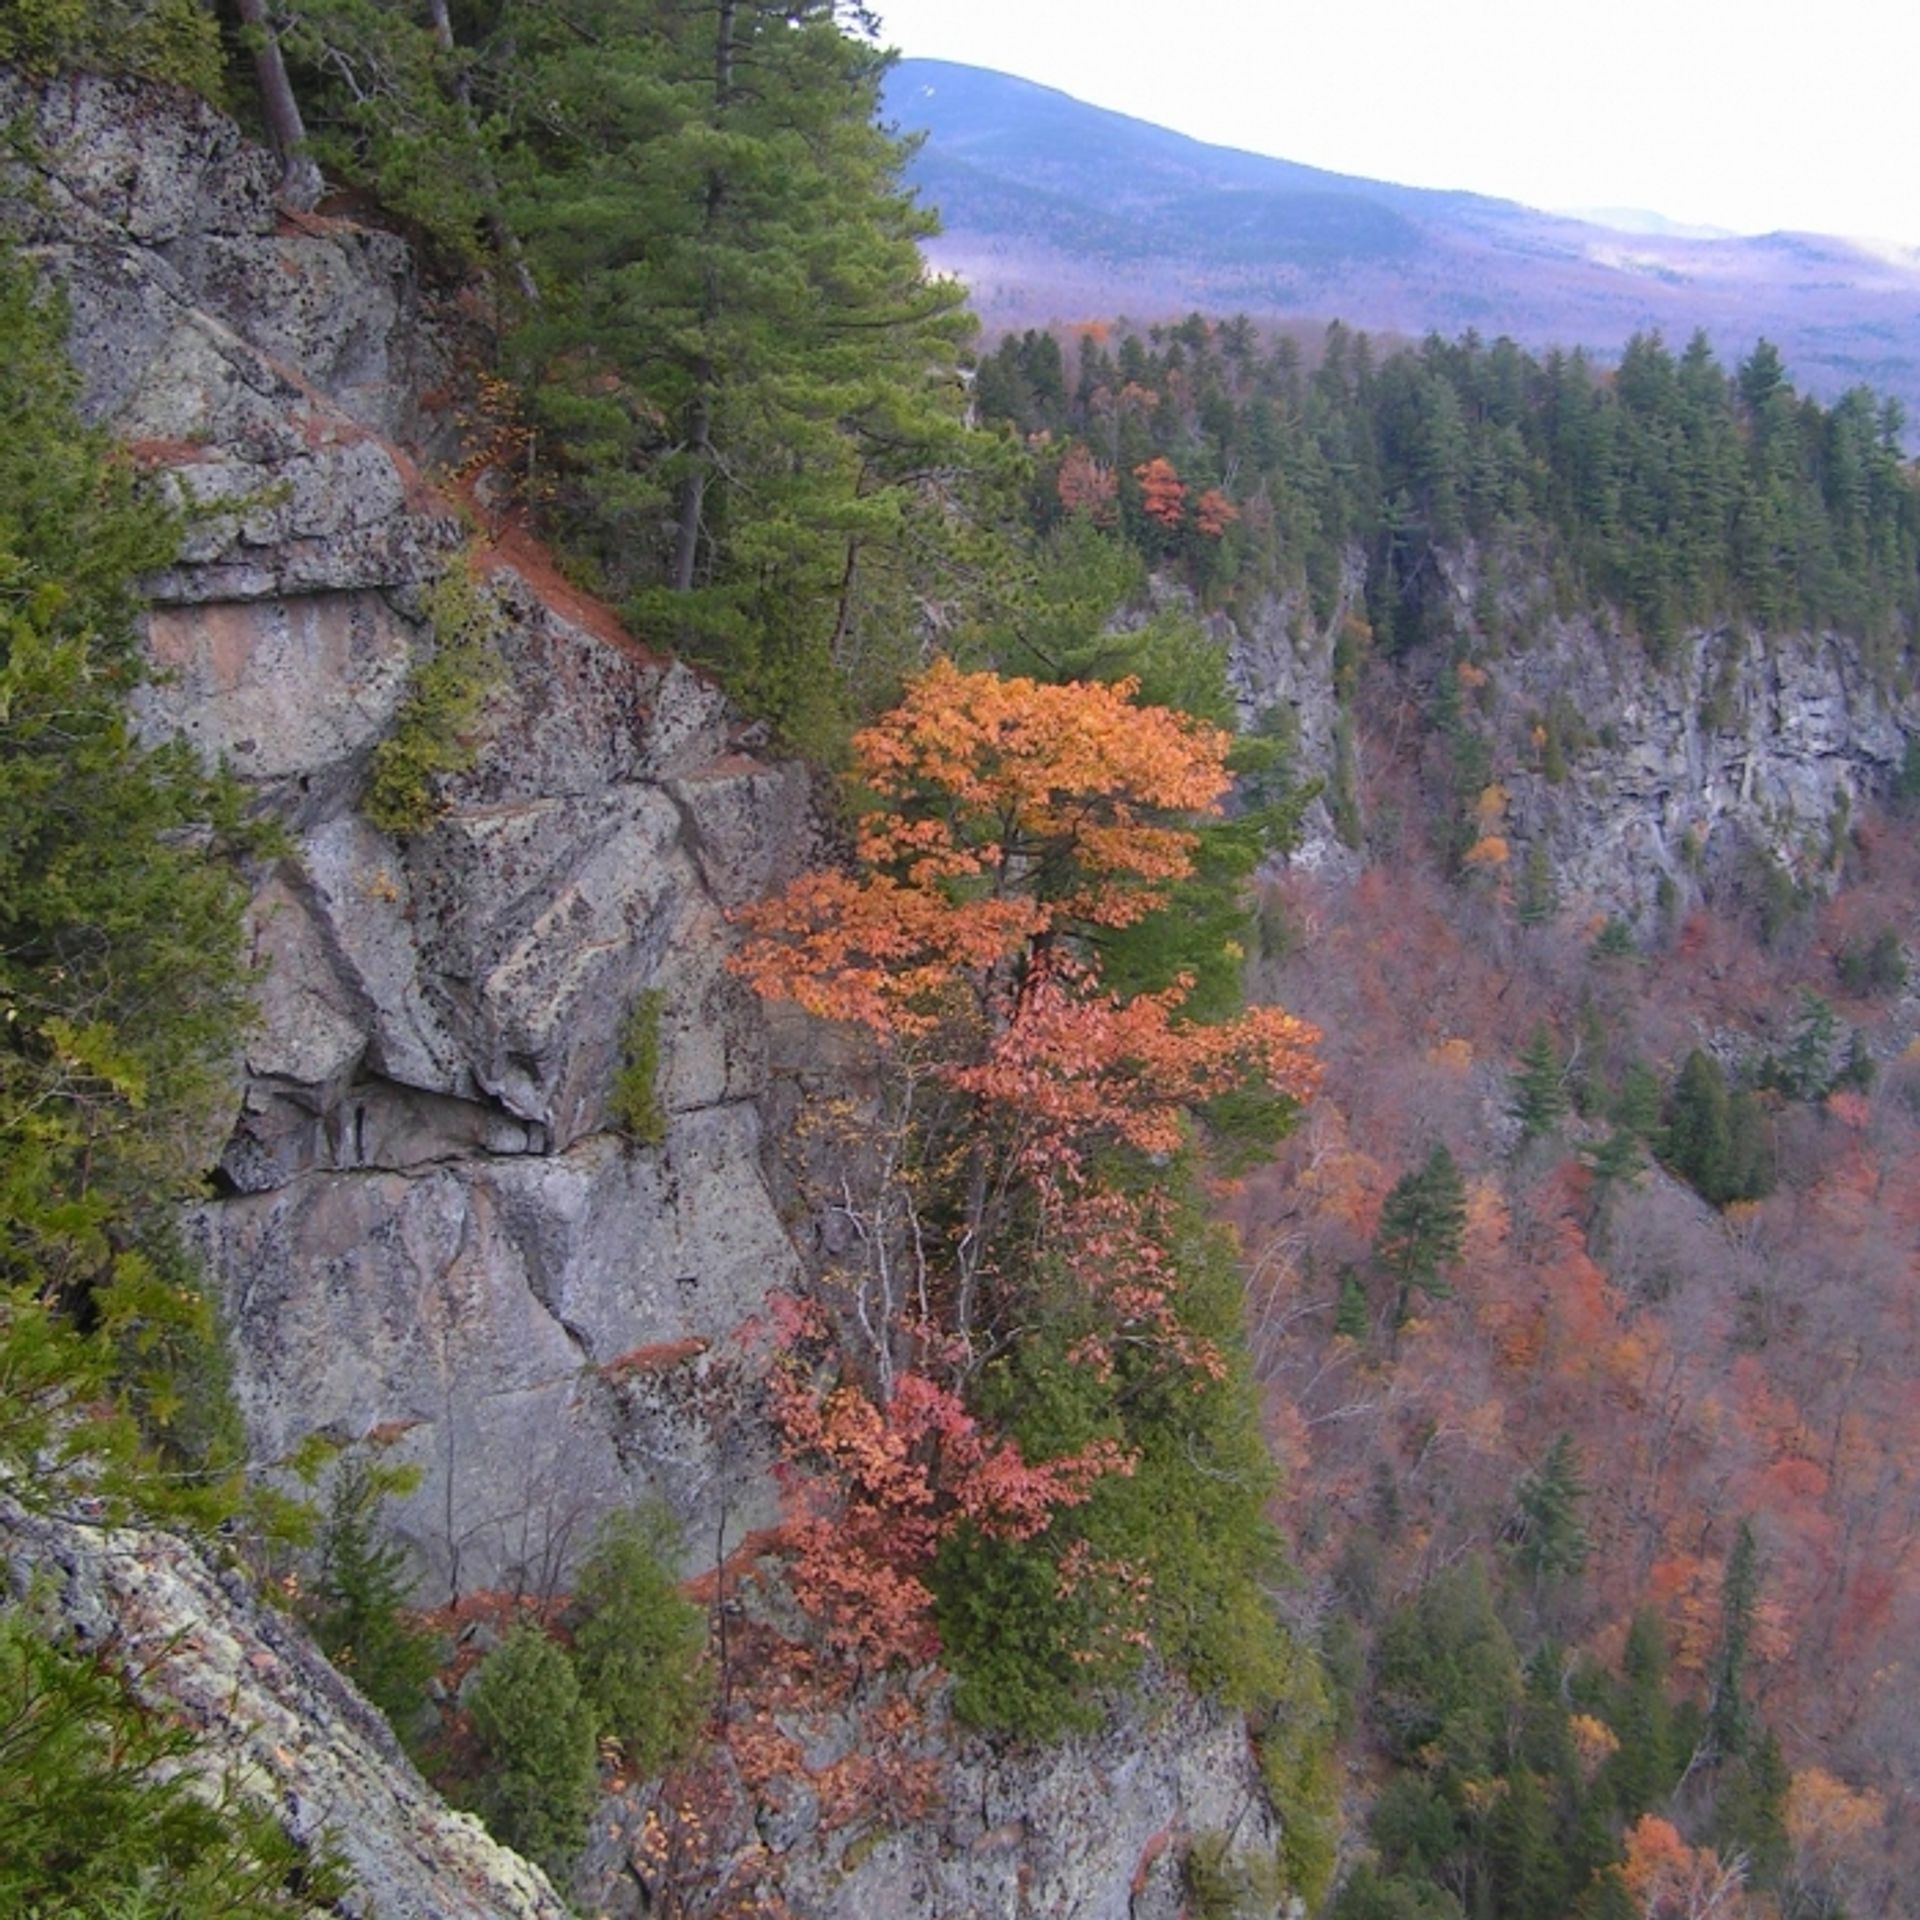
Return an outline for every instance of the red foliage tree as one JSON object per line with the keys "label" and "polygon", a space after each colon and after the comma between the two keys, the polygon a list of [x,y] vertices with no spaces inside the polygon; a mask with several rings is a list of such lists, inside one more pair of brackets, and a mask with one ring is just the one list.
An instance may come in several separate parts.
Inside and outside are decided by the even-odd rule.
{"label": "red foliage tree", "polygon": [[1187,490],[1172,463],[1162,455],[1134,468],[1134,477],[1141,487],[1141,508],[1150,518],[1171,531],[1176,531],[1184,524]]}

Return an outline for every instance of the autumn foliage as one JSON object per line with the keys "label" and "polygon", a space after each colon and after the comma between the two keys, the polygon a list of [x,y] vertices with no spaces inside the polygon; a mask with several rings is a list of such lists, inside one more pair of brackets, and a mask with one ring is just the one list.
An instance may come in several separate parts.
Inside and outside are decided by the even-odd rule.
{"label": "autumn foliage", "polygon": [[1198,830],[1227,792],[1226,735],[1181,714],[1136,704],[1134,683],[1050,685],[936,664],[911,683],[900,705],[853,742],[864,810],[852,870],[815,871],[742,916],[748,932],[734,965],[758,992],[863,1032],[875,1046],[883,1085],[858,1152],[880,1172],[859,1197],[846,1185],[833,1210],[852,1227],[858,1258],[827,1275],[821,1298],[791,1307],[771,1395],[786,1464],[788,1582],[832,1651],[869,1669],[936,1654],[934,1564],[950,1541],[973,1553],[1050,1553],[1060,1594],[1099,1584],[1112,1617],[1134,1617],[1150,1584],[1142,1567],[1058,1526],[1136,1468],[1140,1449],[1110,1412],[1078,1438],[1026,1443],[978,1402],[983,1365],[1049,1323],[1060,1327],[1061,1361],[1098,1394],[1170,1380],[1189,1396],[1227,1390],[1230,1371],[1217,1338],[1188,1324],[1174,1224],[1161,1197],[1094,1170],[1105,1156],[1168,1156],[1184,1149],[1194,1108],[1243,1087],[1302,1102],[1317,1082],[1313,1031],[1274,1007],[1210,1025],[1185,1018],[1189,978],[1125,998],[1106,989],[1099,962],[1101,936],[1142,922],[1193,869]]}

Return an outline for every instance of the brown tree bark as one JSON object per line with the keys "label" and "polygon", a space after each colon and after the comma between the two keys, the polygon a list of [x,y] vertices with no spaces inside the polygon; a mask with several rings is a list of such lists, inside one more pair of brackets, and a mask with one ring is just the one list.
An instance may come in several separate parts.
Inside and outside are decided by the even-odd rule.
{"label": "brown tree bark", "polygon": [[256,85],[271,141],[282,162],[281,203],[299,212],[309,209],[318,201],[324,184],[318,167],[306,150],[306,135],[303,120],[264,0],[235,0],[238,14],[252,41]]}

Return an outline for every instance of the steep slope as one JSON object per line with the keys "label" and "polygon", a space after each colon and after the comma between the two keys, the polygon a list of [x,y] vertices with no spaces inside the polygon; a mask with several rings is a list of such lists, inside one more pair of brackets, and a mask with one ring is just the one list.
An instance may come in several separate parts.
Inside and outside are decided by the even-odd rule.
{"label": "steep slope", "polygon": [[[724,974],[725,913],[790,866],[808,828],[806,776],[739,756],[733,719],[713,687],[643,653],[574,595],[536,593],[485,532],[468,541],[450,498],[427,487],[404,447],[452,444],[420,397],[448,381],[461,323],[423,296],[399,238],[340,219],[277,219],[271,165],[207,108],[132,87],[76,79],[37,102],[42,165],[12,212],[46,269],[67,287],[89,407],[196,502],[196,528],[178,569],[152,584],[151,649],[165,677],[147,698],[146,722],[225,760],[289,839],[253,906],[262,1006],[217,1199],[193,1226],[232,1323],[241,1396],[260,1461],[282,1459],[309,1433],[354,1442],[377,1430],[424,1478],[399,1517],[428,1593],[556,1577],[583,1526],[642,1487],[667,1493],[707,1542],[735,1545],[765,1497],[728,1490],[684,1408],[702,1359],[796,1264],[758,1168],[766,1041],[751,999]],[[435,642],[425,587],[471,569],[497,604],[499,660],[450,811],[402,837],[381,834],[357,811],[374,749],[394,725]],[[604,1108],[634,1007],[655,993],[665,1140],[643,1150],[609,1133]]]}
{"label": "steep slope", "polygon": [[335,1854],[353,1877],[343,1911],[370,1920],[562,1920],[568,1910],[538,1870],[489,1838],[473,1816],[452,1813],[411,1767],[386,1724],[325,1661],[298,1628],[175,1536],[157,1531],[110,1529],[26,1509],[0,1497],[0,1568],[8,1588],[66,1624],[79,1649],[129,1670],[147,1704],[193,1731],[199,1763],[228,1777],[244,1795],[269,1800],[296,1841]]}
{"label": "steep slope", "polygon": [[[811,1031],[776,1029],[726,969],[730,914],[817,853],[808,774],[755,756],[756,740],[708,681],[639,647],[599,606],[567,587],[521,530],[476,508],[457,406],[470,332],[456,293],[426,290],[402,239],[351,217],[276,211],[274,166],[217,114],[180,94],[92,77],[33,86],[0,74],[0,113],[32,116],[36,146],[4,176],[4,214],[69,301],[88,410],[197,504],[182,562],[152,582],[144,725],[225,760],[285,845],[251,880],[260,1008],[225,1139],[204,1143],[216,1190],[188,1223],[230,1324],[238,1390],[258,1467],[270,1472],[308,1436],[373,1446],[421,1479],[390,1513],[428,1601],[493,1589],[551,1597],[601,1514],[651,1492],[674,1508],[707,1575],[775,1513],[769,1430],[733,1338],[802,1267],[764,1143],[845,1067]],[[1010,1753],[932,1712],[922,1758],[942,1792],[916,1820],[845,1784],[872,1770],[858,1713],[828,1717],[771,1780],[720,1754],[742,1794],[741,1857],[774,1862],[798,1912],[1176,1914],[1187,1836],[1216,1828],[1271,1854],[1277,1839],[1241,1717],[1158,1689],[1102,1733],[1037,1754]],[[9,1584],[44,1581],[65,1633],[111,1660],[165,1648],[149,1679],[304,1841],[339,1832],[365,1905],[420,1916],[557,1912],[541,1881],[426,1794],[359,1702],[283,1622],[169,1534],[95,1534],[7,1513]],[[477,607],[492,658],[438,812],[386,833],[364,810],[380,747],[405,732]],[[587,1865],[597,1912],[638,1908],[645,1794],[609,1805]],[[645,1061],[640,1121],[608,1118],[616,1080]]]}
{"label": "steep slope", "polygon": [[889,79],[888,108],[903,130],[926,136],[911,177],[945,222],[931,258],[964,279],[989,323],[1030,324],[1124,313],[1147,320],[1198,310],[1328,319],[1415,335],[1473,329],[1530,343],[1618,350],[1633,332],[1663,329],[1676,344],[1701,326],[1730,360],[1763,335],[1778,343],[1815,391],[1829,396],[1866,381],[1920,410],[1920,335],[1914,320],[1920,258],[1871,251],[1844,240],[1784,232],[1748,239],[1619,232],[1469,193],[1430,191],[1348,177],[1196,141],[1008,76],[938,61],[904,60]]}

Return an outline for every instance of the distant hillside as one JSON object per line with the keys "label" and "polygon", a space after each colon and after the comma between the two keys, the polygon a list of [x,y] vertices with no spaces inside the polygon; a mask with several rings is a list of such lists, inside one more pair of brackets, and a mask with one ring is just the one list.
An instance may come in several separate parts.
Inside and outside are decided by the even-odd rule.
{"label": "distant hillside", "polygon": [[890,78],[886,107],[902,129],[927,136],[910,176],[946,222],[933,257],[968,281],[989,323],[1022,324],[1124,312],[1140,319],[1198,308],[1263,316],[1312,315],[1400,333],[1506,333],[1523,342],[1617,349],[1635,332],[1660,328],[1676,346],[1702,325],[1723,357],[1737,361],[1762,334],[1778,343],[1801,385],[1828,397],[1863,381],[1898,397],[1920,418],[1920,251],[1874,249],[1842,239],[1782,232],[1755,238],[1698,238],[1679,232],[1624,232],[1464,192],[1431,191],[1370,181],[1204,143],[1013,77],[942,61],[903,60]]}

